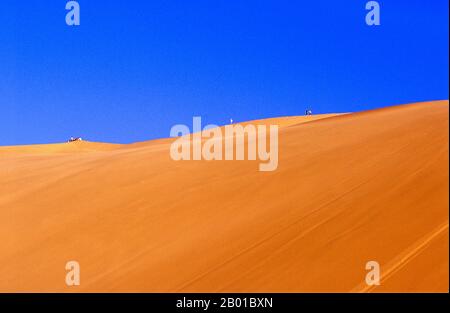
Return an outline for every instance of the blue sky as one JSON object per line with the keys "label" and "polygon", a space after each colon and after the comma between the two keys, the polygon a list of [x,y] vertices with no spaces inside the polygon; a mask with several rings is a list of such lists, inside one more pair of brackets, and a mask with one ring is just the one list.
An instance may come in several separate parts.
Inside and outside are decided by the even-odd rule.
{"label": "blue sky", "polygon": [[365,1],[339,1],[189,0],[115,1],[79,0],[81,11],[81,26],[70,27],[65,24],[65,0],[3,0],[0,11],[0,145],[60,142],[71,136],[81,136],[92,141],[127,143],[169,136],[171,126],[181,123],[191,125],[193,116],[202,116],[204,123],[225,124],[231,117],[236,121],[278,116],[303,114],[306,107],[311,107],[315,113],[357,111],[410,102],[441,99],[448,99],[448,0],[381,0],[381,26],[370,27],[365,24]]}

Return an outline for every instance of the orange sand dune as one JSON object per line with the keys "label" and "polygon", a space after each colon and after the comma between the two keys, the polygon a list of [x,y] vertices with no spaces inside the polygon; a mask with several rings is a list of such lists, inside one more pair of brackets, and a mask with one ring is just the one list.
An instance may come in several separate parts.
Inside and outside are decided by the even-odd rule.
{"label": "orange sand dune", "polygon": [[[260,173],[257,161],[173,161],[168,153],[172,138],[130,145],[111,145],[81,142],[67,144],[0,148],[0,291],[52,291],[237,292],[368,292],[431,291],[448,292],[449,248],[448,218],[449,200],[448,100],[407,105],[313,120],[308,117],[283,118],[275,120],[280,126],[278,170]],[[78,261],[81,268],[81,286],[68,287],[65,283],[65,264],[72,259]],[[381,269],[381,286],[366,286],[366,263],[372,260],[379,262]]]}
{"label": "orange sand dune", "polygon": [[78,142],[66,143],[60,143],[41,145],[32,145],[12,146],[0,147],[0,156],[8,154],[40,154],[67,153],[81,152],[94,151],[107,151],[116,149],[125,145],[118,144],[100,143],[89,142],[87,141],[76,141]]}

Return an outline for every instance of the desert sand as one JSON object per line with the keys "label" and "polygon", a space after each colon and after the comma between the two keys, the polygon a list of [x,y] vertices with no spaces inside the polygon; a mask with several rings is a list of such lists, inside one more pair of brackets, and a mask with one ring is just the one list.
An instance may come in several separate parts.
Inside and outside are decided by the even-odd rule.
{"label": "desert sand", "polygon": [[[256,161],[173,161],[168,154],[172,138],[126,145],[81,142],[0,148],[0,292],[449,292],[449,193],[449,121],[448,100],[397,106],[351,114],[277,118],[253,123],[279,123],[279,168],[272,172],[260,172]],[[81,285],[68,287],[65,283],[65,264],[72,259],[78,261],[81,268]],[[381,285],[367,287],[365,264],[371,260],[379,262],[381,269]]]}

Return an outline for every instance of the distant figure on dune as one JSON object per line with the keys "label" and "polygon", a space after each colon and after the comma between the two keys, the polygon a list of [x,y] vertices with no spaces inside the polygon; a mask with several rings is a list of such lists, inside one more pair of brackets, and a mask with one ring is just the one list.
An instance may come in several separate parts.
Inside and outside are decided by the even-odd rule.
{"label": "distant figure on dune", "polygon": [[68,141],[68,143],[78,141],[82,141],[82,138],[80,137],[71,137]]}
{"label": "distant figure on dune", "polygon": [[308,109],[306,110],[305,111],[305,115],[312,115],[312,110]]}

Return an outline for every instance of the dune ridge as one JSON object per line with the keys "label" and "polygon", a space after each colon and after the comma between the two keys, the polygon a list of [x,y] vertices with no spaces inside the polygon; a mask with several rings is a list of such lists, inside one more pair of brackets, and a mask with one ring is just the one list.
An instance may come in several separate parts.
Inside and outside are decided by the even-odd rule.
{"label": "dune ridge", "polygon": [[[253,121],[258,124],[276,123],[280,125],[278,170],[271,172],[259,172],[256,161],[172,161],[169,156],[170,138],[126,145],[80,142],[51,145],[0,147],[0,291],[118,292],[448,292],[448,186],[448,130],[449,122],[448,101],[431,101],[348,114],[305,117],[290,117]],[[81,265],[81,286],[65,286],[65,263],[76,259]],[[381,286],[365,285],[366,263],[372,260],[379,262],[381,269]]]}

